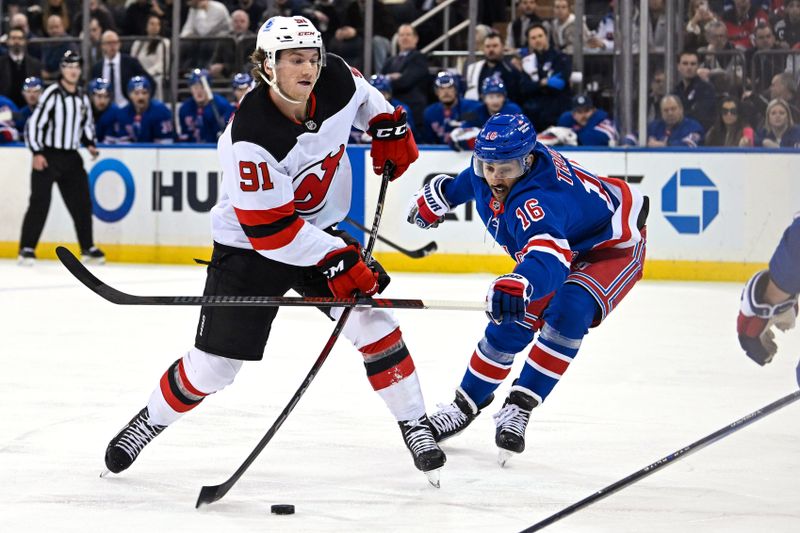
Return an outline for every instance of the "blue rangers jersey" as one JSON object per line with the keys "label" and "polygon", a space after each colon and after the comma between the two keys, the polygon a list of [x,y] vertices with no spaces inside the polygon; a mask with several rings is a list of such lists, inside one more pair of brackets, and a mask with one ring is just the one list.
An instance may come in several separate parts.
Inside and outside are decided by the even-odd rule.
{"label": "blue rangers jersey", "polygon": [[784,234],[769,263],[769,269],[770,277],[779,288],[785,292],[792,294],[800,294],[800,214],[798,214],[791,225],[785,230]]}
{"label": "blue rangers jersey", "polygon": [[[213,101],[200,108],[192,97],[184,101],[181,105],[179,113],[180,133],[178,140],[182,142],[199,143],[216,143],[219,136],[224,129],[235,109],[228,100],[217,94],[213,94]],[[214,109],[216,106],[216,114]]]}
{"label": "blue rangers jersey", "polygon": [[27,105],[20,110],[15,117],[15,122],[17,130],[21,132],[25,132],[25,125],[34,111]]}
{"label": "blue rangers jersey", "polygon": [[570,128],[576,133],[579,146],[615,146],[618,139],[618,133],[613,123],[606,112],[601,109],[595,109],[584,126],[580,126],[575,120],[571,111],[567,111],[562,114],[557,122],[557,126]]}
{"label": "blue rangers jersey", "polygon": [[100,143],[113,143],[119,141],[121,133],[120,114],[120,108],[112,101],[107,109],[99,114],[95,113],[94,114],[96,140]]}
{"label": "blue rangers jersey", "polygon": [[172,113],[162,102],[156,99],[151,99],[147,109],[141,114],[137,113],[133,104],[126,105],[120,112],[120,121],[123,138],[126,142],[139,143],[172,143],[174,138]]}
{"label": "blue rangers jersey", "polygon": [[663,120],[659,119],[652,122],[648,125],[647,132],[647,137],[652,137],[660,141],[666,141],[668,146],[684,146],[695,147],[703,143],[704,135],[704,131],[699,122],[687,117],[673,127],[669,127]]}
{"label": "blue rangers jersey", "polygon": [[430,144],[450,144],[449,135],[454,129],[464,127],[466,122],[476,120],[476,110],[483,104],[475,100],[460,98],[449,108],[445,108],[443,103],[437,102],[426,107],[424,111],[424,122],[421,143]]}
{"label": "blue rangers jersey", "polygon": [[538,142],[533,152],[535,159],[531,170],[512,187],[505,202],[501,203],[493,197],[484,179],[477,176],[471,166],[452,180],[446,180],[442,190],[451,207],[475,199],[476,209],[488,230],[496,240],[517,263],[515,272],[526,277],[533,287],[533,299],[542,298],[561,286],[569,273],[575,255],[596,249],[630,247],[643,240],[637,222],[645,200],[640,192],[621,180],[599,177]]}

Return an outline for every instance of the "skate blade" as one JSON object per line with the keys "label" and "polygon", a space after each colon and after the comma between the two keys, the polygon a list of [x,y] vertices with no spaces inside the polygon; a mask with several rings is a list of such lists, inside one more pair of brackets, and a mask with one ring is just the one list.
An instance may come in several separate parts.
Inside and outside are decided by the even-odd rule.
{"label": "skate blade", "polygon": [[83,264],[100,266],[105,264],[106,260],[103,256],[103,258],[95,258],[84,256],[83,255],[81,261]]}
{"label": "skate blade", "polygon": [[430,484],[436,488],[440,488],[440,475],[441,467],[430,471],[423,472],[426,476]]}
{"label": "skate blade", "polygon": [[505,449],[499,448],[498,451],[498,464],[502,467],[504,467],[507,461],[517,453]]}
{"label": "skate blade", "polygon": [[111,471],[107,469],[104,469],[100,474],[99,478],[104,478],[110,475],[111,473]]}
{"label": "skate blade", "polygon": [[35,259],[29,258],[19,258],[17,262],[18,265],[24,267],[33,267],[35,263]]}

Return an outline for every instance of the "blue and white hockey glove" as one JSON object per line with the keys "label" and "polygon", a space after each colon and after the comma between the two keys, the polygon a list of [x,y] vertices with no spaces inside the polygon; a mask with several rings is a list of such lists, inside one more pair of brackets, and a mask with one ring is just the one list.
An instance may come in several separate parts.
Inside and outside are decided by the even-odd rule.
{"label": "blue and white hockey glove", "polygon": [[435,228],[444,219],[444,215],[450,211],[450,205],[443,193],[443,186],[448,180],[452,180],[452,177],[444,174],[439,174],[432,179],[426,184],[413,196],[408,208],[407,221],[412,224],[424,229]]}
{"label": "blue and white hockey glove", "polygon": [[772,361],[778,347],[774,341],[774,333],[771,329],[773,325],[783,332],[794,327],[798,310],[798,295],[793,295],[785,301],[774,305],[763,303],[763,296],[770,278],[766,270],[762,270],[754,275],[746,284],[742,292],[740,310],[737,321],[737,331],[740,344],[748,356],[757,363],[762,366]]}
{"label": "blue and white hockey glove", "polygon": [[498,277],[491,283],[486,298],[486,313],[488,318],[498,325],[504,322],[522,321],[525,317],[525,312],[533,293],[533,288],[525,277],[513,273]]}

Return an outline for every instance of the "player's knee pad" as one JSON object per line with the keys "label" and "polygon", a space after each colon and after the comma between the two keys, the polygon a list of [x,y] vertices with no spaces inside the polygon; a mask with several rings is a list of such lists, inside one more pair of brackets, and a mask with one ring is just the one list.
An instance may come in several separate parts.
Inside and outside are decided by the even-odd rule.
{"label": "player's knee pad", "polygon": [[514,354],[521,352],[532,341],[535,334],[535,330],[517,322],[513,322],[497,324],[490,321],[485,330],[484,335],[485,340],[491,348],[499,353]]}
{"label": "player's knee pad", "polygon": [[386,337],[399,328],[399,323],[393,313],[389,310],[381,309],[368,308],[366,309],[354,309],[348,321],[343,329],[344,336],[359,350],[366,346],[374,344]]}
{"label": "player's knee pad", "polygon": [[231,384],[242,365],[243,361],[213,355],[193,347],[183,358],[183,369],[190,384],[196,389],[206,394],[216,392]]}

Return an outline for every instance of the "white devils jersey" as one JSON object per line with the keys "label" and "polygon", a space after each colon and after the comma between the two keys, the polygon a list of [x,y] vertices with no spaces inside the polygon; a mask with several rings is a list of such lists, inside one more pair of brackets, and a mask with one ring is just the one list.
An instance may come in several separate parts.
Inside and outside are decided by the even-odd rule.
{"label": "white devils jersey", "polygon": [[342,221],[349,211],[352,186],[351,166],[345,149],[353,126],[366,132],[369,121],[379,113],[392,112],[393,108],[377,90],[338,56],[329,53],[310,100],[308,121],[300,123],[283,115],[271,101],[266,84],[261,84],[246,94],[218,142],[218,152],[223,173],[220,199],[211,212],[213,237],[216,242],[233,247],[253,249],[271,260],[299,266],[315,265],[329,252],[345,246],[344,241],[322,230]]}

